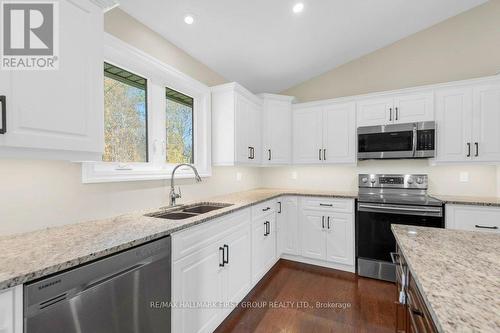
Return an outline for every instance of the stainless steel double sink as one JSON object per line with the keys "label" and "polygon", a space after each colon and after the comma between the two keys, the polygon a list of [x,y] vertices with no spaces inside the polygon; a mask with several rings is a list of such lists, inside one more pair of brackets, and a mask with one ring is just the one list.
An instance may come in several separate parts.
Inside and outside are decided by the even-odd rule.
{"label": "stainless steel double sink", "polygon": [[233,204],[221,203],[202,202],[193,204],[181,206],[168,207],[159,211],[153,213],[147,214],[145,216],[165,219],[176,220],[180,220],[189,218],[201,215],[209,212],[227,207]]}

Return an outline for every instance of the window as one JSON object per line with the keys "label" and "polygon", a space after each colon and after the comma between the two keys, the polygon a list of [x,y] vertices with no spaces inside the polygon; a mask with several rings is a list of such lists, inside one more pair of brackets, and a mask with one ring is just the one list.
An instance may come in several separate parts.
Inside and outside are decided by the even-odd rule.
{"label": "window", "polygon": [[193,134],[193,98],[166,87],[166,159],[167,163],[177,164],[182,163],[194,163],[193,148],[194,141]]}
{"label": "window", "polygon": [[147,105],[146,101],[147,89],[147,80],[144,78],[105,62],[104,67],[104,101],[105,148],[103,156],[103,161],[108,162],[148,162],[147,131]]}
{"label": "window", "polygon": [[[209,87],[174,68],[106,33],[104,39],[104,92],[105,96],[104,109],[104,152],[102,161],[82,161],[82,183],[93,183],[170,179],[173,170],[178,163],[189,163],[195,166],[202,177],[211,176],[211,105],[210,101],[211,91]],[[177,178],[194,178],[191,168],[179,168],[176,173]]]}

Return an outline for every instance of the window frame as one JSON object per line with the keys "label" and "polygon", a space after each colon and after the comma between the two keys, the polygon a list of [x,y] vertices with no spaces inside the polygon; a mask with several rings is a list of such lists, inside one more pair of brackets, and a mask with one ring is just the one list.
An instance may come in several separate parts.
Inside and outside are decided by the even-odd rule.
{"label": "window frame", "polygon": [[[106,62],[145,78],[148,82],[146,91],[147,117],[148,163],[125,163],[96,161],[82,162],[82,183],[97,183],[131,181],[154,180],[170,179],[172,170],[177,164],[166,164],[166,103],[165,88],[170,88],[193,98],[193,148],[194,164],[203,178],[212,176],[211,159],[211,92],[209,87],[159,60],[105,32],[104,37],[104,56],[103,63]],[[176,178],[194,178],[191,168],[180,168],[176,173]],[[104,70],[101,77],[104,81]]]}

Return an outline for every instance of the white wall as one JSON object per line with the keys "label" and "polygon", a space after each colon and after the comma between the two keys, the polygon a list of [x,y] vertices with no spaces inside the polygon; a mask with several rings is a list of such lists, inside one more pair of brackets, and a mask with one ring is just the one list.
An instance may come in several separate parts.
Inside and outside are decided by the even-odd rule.
{"label": "white wall", "polygon": [[[169,181],[153,181],[93,184],[82,184],[80,165],[72,162],[15,160],[0,160],[0,235],[34,230],[59,225],[119,215],[128,212],[165,206],[168,202]],[[213,177],[206,179],[201,183],[196,184],[192,181],[184,180],[176,182],[182,186],[183,200],[194,200],[216,195],[260,187],[260,177],[257,169],[243,168],[221,168],[213,168]],[[242,181],[236,182],[236,172],[242,173]]]}
{"label": "white wall", "polygon": [[[308,188],[321,190],[352,191],[357,191],[357,174],[362,173],[423,173],[429,175],[429,189],[432,194],[451,195],[496,196],[497,192],[497,168],[493,166],[430,166],[426,160],[385,160],[383,161],[361,161],[357,167],[351,166],[309,166],[265,168],[262,172],[262,183],[267,187],[290,188]],[[469,176],[469,181],[465,183],[460,182],[460,172],[467,172]],[[297,179],[292,179],[293,172],[297,174]]]}
{"label": "white wall", "polygon": [[500,197],[500,166],[498,166],[497,169],[497,196]]}

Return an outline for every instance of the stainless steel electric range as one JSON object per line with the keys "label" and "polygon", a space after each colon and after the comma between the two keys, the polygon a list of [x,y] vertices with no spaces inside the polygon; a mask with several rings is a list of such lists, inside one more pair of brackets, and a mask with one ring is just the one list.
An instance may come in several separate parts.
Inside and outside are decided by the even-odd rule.
{"label": "stainless steel electric range", "polygon": [[391,230],[391,224],[398,224],[444,228],[444,214],[443,203],[427,194],[428,182],[428,175],[376,174],[360,174],[358,181],[359,193],[356,216],[356,245],[357,271],[359,275],[389,281],[395,281],[395,266],[391,259],[391,254],[396,248],[396,242]]}

